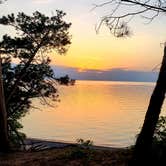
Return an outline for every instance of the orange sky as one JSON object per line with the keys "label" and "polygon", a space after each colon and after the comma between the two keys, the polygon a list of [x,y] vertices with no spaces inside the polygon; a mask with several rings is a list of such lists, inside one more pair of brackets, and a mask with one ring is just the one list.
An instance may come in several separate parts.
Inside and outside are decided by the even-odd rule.
{"label": "orange sky", "polygon": [[[163,47],[160,46],[160,43],[164,42],[166,38],[165,23],[164,16],[148,25],[144,25],[143,19],[136,19],[132,21],[130,25],[133,32],[133,34],[130,38],[124,39],[117,39],[112,36],[106,28],[102,27],[99,34],[96,34],[95,29],[95,25],[99,23],[100,19],[107,11],[103,9],[97,9],[91,12],[90,11],[94,2],[97,3],[101,2],[101,0],[59,0],[33,0],[25,1],[23,4],[21,0],[9,0],[4,4],[0,6],[1,15],[13,12],[18,13],[16,12],[23,11],[29,14],[37,10],[46,14],[51,15],[56,9],[60,9],[64,10],[67,14],[65,21],[72,22],[72,26],[70,30],[72,37],[72,43],[69,50],[65,56],[56,55],[53,52],[52,59],[52,64],[65,66],[72,67],[76,67],[80,69],[80,71],[87,69],[100,69],[102,70],[116,68],[124,68],[134,70],[152,70],[153,67],[160,63],[162,57]],[[2,28],[0,35],[5,32]]]}

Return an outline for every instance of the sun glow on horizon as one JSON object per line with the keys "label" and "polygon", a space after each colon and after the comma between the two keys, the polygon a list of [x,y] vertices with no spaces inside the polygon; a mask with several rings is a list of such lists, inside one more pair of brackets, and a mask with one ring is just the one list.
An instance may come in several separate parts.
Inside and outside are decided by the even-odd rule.
{"label": "sun glow on horizon", "polygon": [[[161,42],[165,41],[166,32],[164,28],[164,21],[153,22],[149,25],[143,25],[141,21],[139,23],[139,20],[131,22],[130,26],[134,33],[130,38],[124,39],[118,39],[113,37],[110,33],[108,29],[102,26],[99,34],[96,34],[95,27],[96,24],[99,23],[100,19],[106,12],[101,9],[90,12],[94,0],[87,0],[71,1],[63,0],[59,1],[47,0],[34,0],[26,1],[23,5],[21,0],[14,0],[9,3],[8,1],[4,4],[0,6],[1,11],[1,15],[5,15],[12,12],[17,13],[23,11],[28,14],[32,14],[34,11],[38,10],[43,13],[47,15],[51,15],[56,9],[60,9],[67,13],[65,20],[72,23],[70,33],[72,36],[71,45],[68,51],[65,56],[60,56],[53,52],[50,56],[52,60],[52,65],[58,65],[62,66],[78,68],[83,71],[91,69],[96,70],[105,70],[113,68],[122,68],[144,70],[151,70],[155,66],[160,63],[163,53],[163,49],[160,45]],[[2,27],[1,35],[4,34],[4,30]],[[96,0],[95,3],[100,2]]]}
{"label": "sun glow on horizon", "polygon": [[160,62],[160,56],[162,57],[162,53],[161,53],[159,57],[153,56],[149,59],[148,56],[158,54],[157,51],[159,50],[148,50],[142,49],[144,44],[142,40],[146,43],[154,45],[154,41],[149,38],[144,37],[134,36],[128,39],[116,39],[109,34],[105,35],[101,34],[98,35],[94,33],[95,34],[87,34],[91,38],[85,38],[84,35],[74,35],[71,46],[70,46],[68,51],[64,57],[64,55],[60,56],[56,54],[52,55],[52,64],[56,64],[68,67],[73,67],[78,68],[81,70],[105,70],[113,68],[119,68],[136,69],[141,70],[143,69],[148,70],[154,67],[156,63]]}

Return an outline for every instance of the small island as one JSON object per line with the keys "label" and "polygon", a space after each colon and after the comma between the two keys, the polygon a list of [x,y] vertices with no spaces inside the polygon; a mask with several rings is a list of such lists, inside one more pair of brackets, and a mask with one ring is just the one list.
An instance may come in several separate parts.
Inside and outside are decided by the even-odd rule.
{"label": "small island", "polygon": [[59,78],[54,79],[61,85],[75,85],[76,80],[74,79],[69,79],[71,78],[67,75],[64,76]]}

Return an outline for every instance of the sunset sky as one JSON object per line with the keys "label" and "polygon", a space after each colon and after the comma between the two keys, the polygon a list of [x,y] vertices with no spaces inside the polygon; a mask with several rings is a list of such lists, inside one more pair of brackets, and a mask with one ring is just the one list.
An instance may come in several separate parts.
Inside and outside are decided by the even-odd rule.
{"label": "sunset sky", "polygon": [[[109,32],[107,28],[103,27],[100,30],[99,34],[96,34],[95,29],[95,25],[99,23],[102,16],[109,13],[110,8],[108,7],[96,9],[91,11],[94,3],[99,4],[105,1],[101,0],[30,0],[26,1],[20,0],[9,0],[0,6],[0,14],[1,16],[12,12],[16,13],[22,11],[29,14],[37,10],[47,15],[51,15],[55,13],[56,9],[60,9],[67,13],[65,20],[72,23],[72,28],[71,26],[70,32],[72,36],[72,43],[69,50],[65,56],[56,55],[52,55],[52,64],[55,64],[59,66],[70,67],[77,68],[79,72],[85,71],[89,69],[94,69],[103,70],[114,69],[119,68],[128,70],[132,70],[151,71],[153,67],[160,63],[162,57],[163,47],[161,43],[165,42],[166,38],[166,34],[165,27],[166,20],[163,15],[159,18],[157,18],[150,24],[145,26],[145,20],[138,18],[136,18],[129,24],[131,28],[133,35],[126,39],[118,39],[112,36]],[[1,27],[1,31],[0,34],[6,33],[5,29]]]}

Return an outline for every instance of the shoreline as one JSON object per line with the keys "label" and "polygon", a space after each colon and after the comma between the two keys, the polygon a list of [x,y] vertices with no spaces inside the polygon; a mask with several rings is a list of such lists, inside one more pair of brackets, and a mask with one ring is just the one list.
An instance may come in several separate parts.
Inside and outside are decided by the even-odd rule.
{"label": "shoreline", "polygon": [[[43,150],[45,150],[57,148],[74,147],[75,147],[79,145],[78,143],[74,143],[63,141],[49,140],[45,139],[31,138],[27,138],[24,142],[25,146],[27,150],[32,148],[38,151]],[[111,150],[109,151],[124,150],[130,148],[128,147],[111,147],[99,145],[92,145],[91,148],[97,150]]]}

